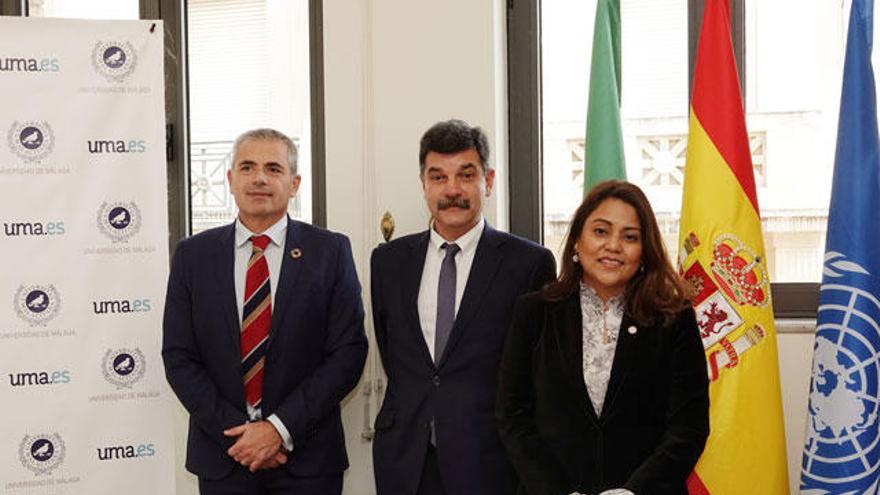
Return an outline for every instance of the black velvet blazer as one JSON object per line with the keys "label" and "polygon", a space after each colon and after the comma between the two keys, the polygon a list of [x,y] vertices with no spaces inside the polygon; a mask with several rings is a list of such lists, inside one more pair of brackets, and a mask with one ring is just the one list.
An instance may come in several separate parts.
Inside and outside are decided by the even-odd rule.
{"label": "black velvet blazer", "polygon": [[575,492],[594,494],[610,488],[627,488],[637,495],[687,494],[685,482],[704,448],[709,431],[708,382],[703,348],[692,309],[683,310],[671,325],[640,326],[625,313],[622,323],[603,409],[597,416],[582,377],[582,319],[578,295],[559,302],[547,302],[538,291],[521,297],[517,302],[501,361],[496,416],[500,437],[521,480],[520,495],[565,495]]}

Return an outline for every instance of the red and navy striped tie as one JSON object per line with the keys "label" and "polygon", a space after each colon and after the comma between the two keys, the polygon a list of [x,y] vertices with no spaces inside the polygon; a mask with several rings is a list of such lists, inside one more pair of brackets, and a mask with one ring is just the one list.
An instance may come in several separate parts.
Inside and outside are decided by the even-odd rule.
{"label": "red and navy striped tie", "polygon": [[253,249],[247,268],[241,335],[241,358],[246,401],[254,408],[259,408],[261,404],[266,346],[271,324],[271,292],[268,265],[263,253],[270,241],[270,237],[263,235],[251,236]]}

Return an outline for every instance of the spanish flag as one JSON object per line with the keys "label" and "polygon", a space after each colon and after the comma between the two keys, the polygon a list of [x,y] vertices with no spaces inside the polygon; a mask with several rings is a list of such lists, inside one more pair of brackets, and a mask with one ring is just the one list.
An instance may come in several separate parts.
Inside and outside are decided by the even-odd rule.
{"label": "spanish flag", "polygon": [[710,435],[705,450],[688,482],[689,494],[733,495],[754,494],[771,495],[789,493],[774,321],[757,197],[743,108],[731,40],[728,0],[707,0],[699,39],[691,105],[679,245],[679,263],[685,279],[694,289],[694,305],[705,350],[710,381]]}

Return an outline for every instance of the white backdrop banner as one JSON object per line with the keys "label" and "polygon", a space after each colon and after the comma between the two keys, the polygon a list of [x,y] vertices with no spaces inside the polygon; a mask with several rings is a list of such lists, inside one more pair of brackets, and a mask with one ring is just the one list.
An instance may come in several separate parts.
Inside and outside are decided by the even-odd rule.
{"label": "white backdrop banner", "polygon": [[0,431],[0,492],[38,494],[171,494],[174,490],[174,451],[168,391],[160,358],[161,312],[168,269],[163,67],[163,27],[159,21],[95,21],[0,17],[0,250],[0,357],[2,420]]}

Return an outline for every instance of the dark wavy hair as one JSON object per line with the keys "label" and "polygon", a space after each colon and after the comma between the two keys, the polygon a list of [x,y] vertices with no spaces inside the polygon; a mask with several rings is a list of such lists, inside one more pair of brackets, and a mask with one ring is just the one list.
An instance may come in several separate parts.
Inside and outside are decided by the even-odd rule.
{"label": "dark wavy hair", "polygon": [[598,183],[588,194],[576,211],[572,220],[561,257],[561,267],[559,277],[544,287],[543,292],[546,299],[553,301],[566,299],[578,293],[583,274],[583,268],[572,259],[575,249],[575,245],[581,234],[588,217],[603,201],[614,198],[623,201],[634,208],[639,220],[642,242],[642,266],[627,284],[625,290],[626,312],[641,325],[649,325],[659,322],[670,323],[679,312],[690,304],[690,291],[669,261],[652,207],[642,190],[629,182],[614,180]]}
{"label": "dark wavy hair", "polygon": [[487,173],[489,167],[488,163],[490,151],[487,137],[481,128],[472,126],[463,120],[452,119],[436,123],[424,133],[420,141],[419,161],[420,167],[420,175],[424,174],[426,157],[429,152],[445,154],[456,153],[471,149],[475,149],[480,159],[483,173]]}

